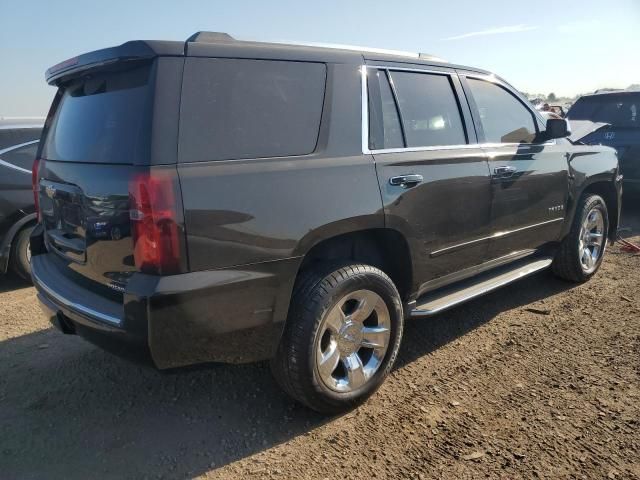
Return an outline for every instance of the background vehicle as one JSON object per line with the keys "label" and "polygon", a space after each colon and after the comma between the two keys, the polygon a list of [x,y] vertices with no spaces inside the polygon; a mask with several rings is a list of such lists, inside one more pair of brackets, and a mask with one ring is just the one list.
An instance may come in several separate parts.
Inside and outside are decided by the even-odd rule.
{"label": "background vehicle", "polygon": [[566,113],[562,105],[558,105],[552,104],[550,106],[549,104],[550,111],[558,115],[562,118],[566,117]]}
{"label": "background vehicle", "polygon": [[640,193],[640,91],[612,91],[581,96],[567,113],[567,118],[571,120],[587,120],[608,123],[609,126],[598,130],[583,139],[584,143],[595,145],[600,144],[614,147],[618,153],[621,171],[624,177],[625,190]]}
{"label": "background vehicle", "polygon": [[[275,378],[294,398],[321,412],[338,412],[358,404],[374,392],[394,366],[406,318],[427,317],[549,266],[563,279],[587,281],[599,268],[606,242],[618,223],[620,189],[616,154],[611,148],[571,144],[565,120],[543,120],[515,89],[489,72],[412,55],[236,41],[226,34],[200,33],[183,42],[132,42],[79,56],[50,69],[46,79],[58,88],[39,154],[34,184],[42,220],[31,236],[33,278],[39,297],[52,322],[65,333],[78,333],[110,349],[147,353],[160,369],[210,361],[237,362],[271,359]],[[94,218],[118,228],[120,235],[97,235]]]}
{"label": "background vehicle", "polygon": [[31,229],[35,224],[36,218],[31,182],[32,168],[36,154],[44,119],[8,119],[0,119],[0,273],[5,273],[9,267],[26,280],[31,280],[29,263],[30,253],[28,248]]}

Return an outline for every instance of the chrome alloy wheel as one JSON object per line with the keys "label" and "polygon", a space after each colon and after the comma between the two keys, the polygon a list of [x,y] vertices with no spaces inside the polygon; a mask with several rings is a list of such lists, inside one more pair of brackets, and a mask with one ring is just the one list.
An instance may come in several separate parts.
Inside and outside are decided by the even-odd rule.
{"label": "chrome alloy wheel", "polygon": [[385,357],[389,345],[391,324],[389,309],[381,296],[371,290],[358,290],[343,297],[330,309],[319,328],[315,349],[316,367],[322,382],[330,389],[341,393],[354,391],[366,383],[379,369]]}
{"label": "chrome alloy wheel", "polygon": [[582,269],[585,274],[591,274],[597,267],[598,261],[602,255],[605,249],[604,240],[604,229],[605,221],[601,210],[597,208],[593,208],[589,212],[582,223],[579,238],[579,256]]}

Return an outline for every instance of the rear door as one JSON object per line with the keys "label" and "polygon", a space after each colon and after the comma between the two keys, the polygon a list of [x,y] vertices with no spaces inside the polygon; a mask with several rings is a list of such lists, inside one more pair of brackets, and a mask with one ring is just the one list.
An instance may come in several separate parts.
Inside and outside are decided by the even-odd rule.
{"label": "rear door", "polygon": [[463,79],[475,119],[478,133],[488,155],[491,174],[491,241],[488,255],[489,259],[521,254],[544,246],[559,239],[565,215],[568,187],[568,141],[564,139],[546,141],[541,131],[543,127],[531,108],[510,88],[493,77],[478,77],[467,75]]}
{"label": "rear door", "polygon": [[368,127],[365,131],[363,148],[374,155],[387,226],[401,231],[409,241],[414,255],[414,276],[423,288],[428,288],[444,277],[482,263],[486,255],[488,246],[490,194],[490,177],[485,153],[476,144],[475,131],[466,127],[471,125],[470,115],[456,73],[448,69],[427,70],[369,66],[367,70],[368,108]]}

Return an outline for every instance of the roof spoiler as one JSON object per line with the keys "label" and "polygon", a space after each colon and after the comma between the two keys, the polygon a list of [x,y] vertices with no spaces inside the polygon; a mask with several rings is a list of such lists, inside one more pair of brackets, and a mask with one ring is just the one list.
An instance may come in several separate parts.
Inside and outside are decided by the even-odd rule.
{"label": "roof spoiler", "polygon": [[72,58],[59,63],[49,68],[45,73],[45,78],[48,84],[53,85],[57,84],[66,79],[85,71],[98,69],[108,65],[120,62],[142,60],[150,59],[160,54],[173,55],[183,55],[182,49],[175,48],[176,42],[148,41],[135,40],[127,42],[119,46],[89,52]]}

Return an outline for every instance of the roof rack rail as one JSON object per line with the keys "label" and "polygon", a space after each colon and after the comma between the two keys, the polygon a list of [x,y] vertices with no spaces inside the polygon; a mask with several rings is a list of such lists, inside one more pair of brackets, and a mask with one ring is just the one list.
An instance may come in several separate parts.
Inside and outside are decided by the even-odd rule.
{"label": "roof rack rail", "polygon": [[[395,50],[350,45],[319,42],[278,41],[269,41],[269,43],[288,45],[302,46],[326,48],[346,50],[402,56],[440,62],[448,62],[437,56],[421,52],[419,53]],[[235,42],[239,41],[227,33],[221,32],[217,32],[199,31],[190,36],[186,41],[187,43],[191,42],[208,43],[222,43]]]}
{"label": "roof rack rail", "polygon": [[186,42],[214,43],[225,42],[233,42],[237,40],[227,33],[221,32],[199,31],[187,38]]}
{"label": "roof rack rail", "polygon": [[291,45],[338,49],[345,50],[351,50],[359,52],[377,53],[382,54],[402,56],[427,60],[431,60],[441,62],[447,62],[447,61],[439,57],[430,54],[380,48],[359,46],[355,45],[329,43],[321,42],[280,41],[272,41],[269,43],[274,43]]}
{"label": "roof rack rail", "polygon": [[420,59],[447,63],[448,61],[439,57],[438,56],[422,52],[421,52],[417,55]]}

